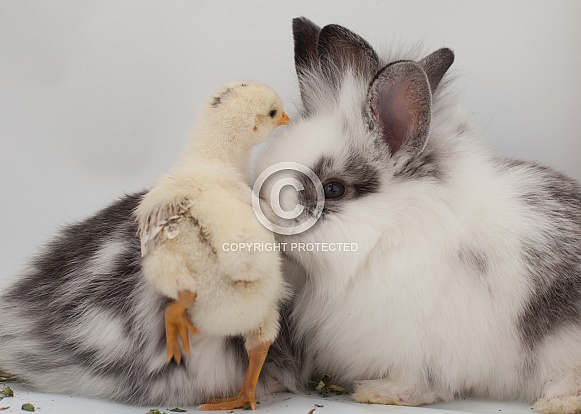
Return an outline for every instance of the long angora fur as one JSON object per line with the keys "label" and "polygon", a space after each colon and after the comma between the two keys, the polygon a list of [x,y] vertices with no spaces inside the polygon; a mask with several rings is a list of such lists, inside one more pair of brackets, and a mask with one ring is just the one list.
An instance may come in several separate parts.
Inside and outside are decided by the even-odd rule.
{"label": "long angora fur", "polygon": [[[278,236],[287,245],[286,255],[306,271],[306,278],[298,287],[291,319],[299,342],[304,344],[303,380],[331,373],[335,382],[351,390],[355,401],[403,405],[422,405],[468,393],[498,399],[537,401],[535,408],[542,413],[573,413],[581,411],[581,191],[578,182],[552,169],[535,163],[500,156],[487,147],[465,113],[457,105],[444,75],[455,56],[445,48],[426,56],[381,59],[363,39],[341,26],[329,25],[321,29],[303,17],[294,21],[295,57],[303,107],[303,117],[265,147],[258,158],[255,174],[279,162],[303,163],[318,175],[327,198],[320,218],[312,228],[299,234]],[[281,192],[282,203],[290,211],[298,201],[305,208],[294,221],[278,217],[263,203],[273,222],[292,229],[316,211],[317,189],[303,173],[291,171],[291,177],[303,183],[303,190]],[[317,245],[313,243],[347,243],[350,251],[322,251],[339,245]],[[343,197],[335,197],[342,186],[346,189]]]}

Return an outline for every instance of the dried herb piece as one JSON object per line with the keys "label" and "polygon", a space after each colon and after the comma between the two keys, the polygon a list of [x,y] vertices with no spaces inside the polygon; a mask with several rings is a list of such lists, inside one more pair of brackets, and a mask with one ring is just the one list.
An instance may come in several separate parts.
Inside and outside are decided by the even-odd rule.
{"label": "dried herb piece", "polygon": [[187,412],[187,410],[179,408],[174,408],[172,409],[167,409],[168,411],[173,412]]}
{"label": "dried herb piece", "polygon": [[320,381],[326,386],[331,384],[332,376],[328,374],[324,374],[321,380]]}
{"label": "dried herb piece", "polygon": [[251,406],[249,405],[244,405],[243,410],[251,410]]}
{"label": "dried herb piece", "polygon": [[0,394],[6,397],[12,397],[14,396],[14,392],[13,391],[10,387],[5,385],[1,390],[0,388]]}
{"label": "dried herb piece", "polygon": [[332,384],[332,376],[328,374],[324,374],[321,380],[317,384],[314,388],[318,393],[321,396],[326,398],[331,395],[340,395],[346,393],[345,389],[336,385]]}
{"label": "dried herb piece", "polygon": [[18,380],[15,376],[2,371],[0,371],[0,382],[4,383],[9,382],[17,382]]}
{"label": "dried herb piece", "polygon": [[7,407],[0,407],[0,411],[2,411],[6,410],[10,408],[10,406],[5,406]]}
{"label": "dried herb piece", "polygon": [[145,414],[161,414],[161,412],[157,409],[151,409]]}
{"label": "dried herb piece", "polygon": [[320,408],[325,406],[321,404],[320,404],[314,404],[316,405],[314,406]]}
{"label": "dried herb piece", "polygon": [[25,411],[34,412],[35,410],[35,408],[33,404],[29,403],[26,403],[22,405],[21,409]]}

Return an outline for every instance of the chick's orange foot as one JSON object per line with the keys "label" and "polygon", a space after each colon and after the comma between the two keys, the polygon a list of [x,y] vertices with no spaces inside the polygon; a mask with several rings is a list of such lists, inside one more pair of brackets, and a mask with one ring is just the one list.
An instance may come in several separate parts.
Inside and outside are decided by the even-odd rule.
{"label": "chick's orange foot", "polygon": [[256,410],[256,388],[261,370],[267,355],[271,343],[263,343],[248,351],[249,363],[245,378],[240,392],[237,397],[225,398],[217,398],[211,399],[205,404],[200,405],[198,408],[208,411],[213,410],[232,410],[249,406],[252,410]]}
{"label": "chick's orange foot", "polygon": [[246,407],[250,407],[252,410],[256,410],[255,391],[247,390],[245,394],[242,393],[235,397],[225,398],[217,398],[211,399],[205,404],[200,405],[198,408],[206,411],[223,410],[231,410],[238,409]]}
{"label": "chick's orange foot", "polygon": [[180,340],[185,356],[189,358],[190,351],[189,333],[197,334],[198,330],[192,323],[188,317],[187,310],[194,302],[197,295],[189,290],[185,290],[178,293],[178,300],[172,302],[166,307],[165,312],[166,345],[167,355],[168,364],[173,358],[178,365],[180,365],[182,357],[180,346]]}

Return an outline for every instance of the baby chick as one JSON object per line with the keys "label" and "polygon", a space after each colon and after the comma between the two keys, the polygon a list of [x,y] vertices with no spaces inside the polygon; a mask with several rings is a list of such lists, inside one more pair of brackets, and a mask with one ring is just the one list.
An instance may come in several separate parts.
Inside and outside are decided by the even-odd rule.
{"label": "baby chick", "polygon": [[254,410],[257,381],[270,345],[279,332],[279,303],[289,295],[280,268],[280,259],[277,252],[252,250],[242,252],[228,247],[242,243],[274,243],[273,235],[258,222],[251,206],[251,190],[247,184],[250,150],[278,126],[288,124],[290,119],[283,111],[282,101],[273,90],[253,82],[234,82],[221,87],[205,105],[194,127],[193,134],[176,165],[144,197],[135,212],[139,226],[142,249],[142,269],[144,276],[158,291],[175,300],[166,307],[165,318],[168,363],[172,358],[179,364],[181,360],[180,341],[185,355],[190,353],[189,332],[220,336],[243,335],[249,358],[247,373],[239,395],[233,398],[215,399],[201,407],[207,410],[227,410],[250,405]]}

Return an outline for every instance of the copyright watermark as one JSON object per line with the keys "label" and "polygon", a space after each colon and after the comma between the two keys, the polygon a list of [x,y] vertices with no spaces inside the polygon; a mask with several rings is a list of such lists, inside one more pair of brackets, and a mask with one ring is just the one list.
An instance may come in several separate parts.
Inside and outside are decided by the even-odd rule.
{"label": "copyright watermark", "polygon": [[289,251],[308,252],[354,252],[358,250],[358,244],[345,242],[338,243],[330,242],[331,243],[323,242],[283,242],[277,243],[240,242],[236,243],[223,243],[222,247],[223,251],[241,252],[258,251],[272,251],[285,252]]}
{"label": "copyright watermark", "polygon": [[[317,175],[309,168],[299,163],[291,162],[283,162],[273,165],[264,170],[255,181],[252,191],[252,207],[257,218],[266,228],[275,233],[282,235],[294,235],[304,232],[313,226],[321,216],[324,207],[325,197],[322,184]],[[292,209],[284,209],[281,205],[281,197],[283,190],[289,186],[293,188],[296,193],[296,203]],[[313,187],[309,193],[314,193],[314,208],[310,209],[299,201],[309,199],[304,182]],[[269,192],[263,191],[263,202],[268,205],[270,218],[264,213],[260,195],[263,187],[270,188]],[[293,176],[276,177],[277,174],[284,171],[290,171]],[[303,198],[297,195],[302,192]],[[305,178],[300,180],[297,176]],[[278,223],[285,223],[284,226]]]}

